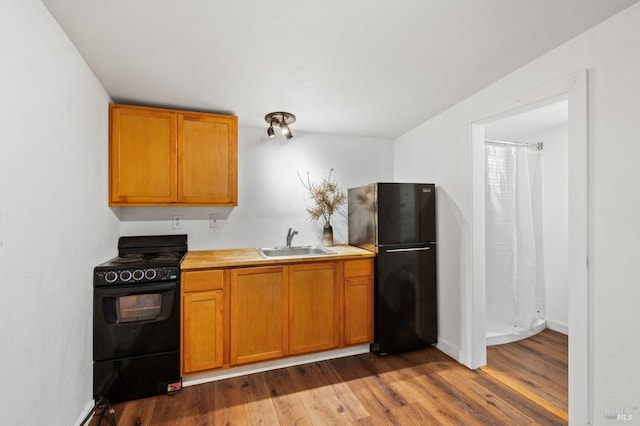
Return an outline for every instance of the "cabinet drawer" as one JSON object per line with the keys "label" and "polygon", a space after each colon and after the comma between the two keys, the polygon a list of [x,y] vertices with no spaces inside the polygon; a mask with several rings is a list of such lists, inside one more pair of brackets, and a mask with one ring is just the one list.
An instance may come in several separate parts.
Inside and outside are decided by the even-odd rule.
{"label": "cabinet drawer", "polygon": [[347,278],[361,276],[368,276],[372,275],[372,259],[363,259],[361,260],[349,260],[344,262],[344,277]]}
{"label": "cabinet drawer", "polygon": [[224,285],[224,270],[208,270],[206,271],[190,271],[182,274],[182,284],[184,292],[191,292],[212,290],[223,289]]}

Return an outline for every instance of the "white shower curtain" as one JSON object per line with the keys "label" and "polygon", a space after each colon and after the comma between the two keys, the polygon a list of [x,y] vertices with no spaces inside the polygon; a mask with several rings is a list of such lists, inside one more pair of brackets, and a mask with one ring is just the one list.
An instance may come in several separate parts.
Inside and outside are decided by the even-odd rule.
{"label": "white shower curtain", "polygon": [[486,143],[485,149],[486,267],[486,319],[487,335],[516,334],[526,334],[544,320],[544,284],[542,246],[542,151],[529,147]]}

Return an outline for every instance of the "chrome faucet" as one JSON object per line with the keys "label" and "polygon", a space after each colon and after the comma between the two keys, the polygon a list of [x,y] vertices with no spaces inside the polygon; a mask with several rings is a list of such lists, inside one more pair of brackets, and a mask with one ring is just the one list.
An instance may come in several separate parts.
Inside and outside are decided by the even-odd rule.
{"label": "chrome faucet", "polygon": [[293,228],[289,228],[288,231],[286,239],[286,244],[287,248],[290,248],[291,246],[292,240],[295,235],[299,233],[298,232],[297,230],[293,230]]}

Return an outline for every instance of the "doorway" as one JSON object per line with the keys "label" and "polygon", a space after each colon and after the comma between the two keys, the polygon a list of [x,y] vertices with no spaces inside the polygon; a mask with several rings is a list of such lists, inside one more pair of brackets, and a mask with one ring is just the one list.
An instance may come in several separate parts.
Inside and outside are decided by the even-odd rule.
{"label": "doorway", "polygon": [[485,210],[486,330],[487,364],[482,370],[500,382],[504,383],[564,421],[568,421],[567,410],[568,389],[567,382],[568,286],[567,282],[568,258],[568,101],[564,100],[485,123]]}
{"label": "doorway", "polygon": [[488,346],[517,341],[536,334],[548,328],[568,335],[568,287],[567,283],[568,255],[568,101],[564,100],[497,120],[485,124],[485,181],[486,341]]}
{"label": "doorway", "polygon": [[589,399],[592,386],[592,376],[590,372],[590,351],[589,340],[590,326],[589,303],[590,285],[588,277],[587,261],[589,249],[588,204],[588,148],[587,71],[581,71],[495,103],[478,110],[469,116],[470,131],[472,182],[472,228],[471,279],[464,287],[464,298],[467,309],[463,325],[463,333],[466,337],[464,355],[466,359],[465,365],[471,368],[478,368],[486,365],[486,299],[484,153],[485,127],[487,123],[566,100],[568,107],[568,212],[569,222],[567,226],[568,244],[567,276],[568,290],[568,333],[571,337],[569,344],[569,417],[571,423],[587,424],[593,415]]}

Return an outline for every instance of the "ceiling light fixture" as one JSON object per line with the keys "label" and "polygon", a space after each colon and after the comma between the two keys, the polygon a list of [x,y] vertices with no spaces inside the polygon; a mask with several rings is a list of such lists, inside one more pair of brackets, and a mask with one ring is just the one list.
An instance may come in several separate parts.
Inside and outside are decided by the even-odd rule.
{"label": "ceiling light fixture", "polygon": [[265,121],[269,123],[269,127],[267,131],[267,135],[271,138],[275,135],[274,127],[272,126],[276,125],[280,128],[282,135],[288,140],[294,137],[289,126],[296,121],[296,117],[292,114],[287,112],[273,112],[265,115]]}

